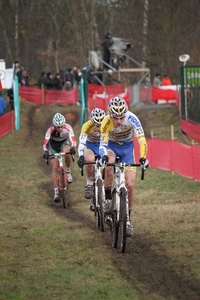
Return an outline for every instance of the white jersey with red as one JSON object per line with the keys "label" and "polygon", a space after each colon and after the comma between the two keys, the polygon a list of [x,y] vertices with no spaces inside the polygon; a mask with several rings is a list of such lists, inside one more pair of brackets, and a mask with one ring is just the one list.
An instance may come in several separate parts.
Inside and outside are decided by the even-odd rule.
{"label": "white jersey with red", "polygon": [[59,133],[54,125],[52,125],[48,128],[46,132],[45,137],[43,144],[43,149],[44,151],[47,150],[47,145],[50,140],[54,140],[56,142],[64,142],[66,139],[66,143],[70,145],[70,147],[76,147],[76,140],[73,129],[72,128],[69,124],[65,123],[64,127],[63,125],[63,130],[60,132]]}

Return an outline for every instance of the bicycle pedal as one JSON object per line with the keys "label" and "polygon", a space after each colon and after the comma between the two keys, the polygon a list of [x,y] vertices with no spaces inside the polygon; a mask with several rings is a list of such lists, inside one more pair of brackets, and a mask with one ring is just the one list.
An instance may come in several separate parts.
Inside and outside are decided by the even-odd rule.
{"label": "bicycle pedal", "polygon": [[113,222],[112,219],[112,217],[108,216],[106,216],[105,219],[105,223],[109,226],[111,226]]}

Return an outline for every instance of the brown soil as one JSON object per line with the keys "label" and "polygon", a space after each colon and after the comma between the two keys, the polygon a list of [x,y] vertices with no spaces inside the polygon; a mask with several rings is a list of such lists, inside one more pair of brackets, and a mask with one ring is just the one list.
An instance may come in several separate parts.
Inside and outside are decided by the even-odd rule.
{"label": "brown soil", "polygon": [[[182,276],[180,272],[171,267],[171,258],[169,258],[164,249],[163,250],[161,245],[159,254],[152,249],[155,242],[148,234],[142,235],[135,233],[133,237],[128,239],[127,244],[127,250],[125,254],[118,253],[117,250],[110,247],[110,236],[108,228],[105,233],[98,232],[102,237],[102,247],[106,245],[112,253],[113,261],[114,265],[118,267],[119,271],[123,276],[125,280],[132,284],[136,282],[140,283],[144,286],[140,288],[142,289],[145,295],[148,291],[155,293],[155,299],[157,299],[156,294],[159,294],[163,299],[198,300],[200,299],[200,284],[192,275],[188,277],[186,275]],[[37,112],[35,106],[30,106],[27,118],[28,118],[28,134],[24,142],[27,146],[27,141],[32,150],[38,151],[38,147],[42,148],[42,143],[45,131],[50,124],[53,114],[56,113],[59,107],[60,112],[68,113],[70,117],[68,121],[76,130],[77,141],[80,128],[80,108],[76,106],[69,106],[65,107],[56,105],[58,106],[37,106],[41,111],[42,116],[40,124],[36,124],[35,121]],[[148,117],[151,114],[146,110],[138,110],[138,116],[150,136],[149,128],[150,128]],[[71,212],[71,218],[80,222],[81,218],[84,223],[85,221],[85,216],[78,215],[74,212]],[[46,170],[43,159],[41,158],[39,167]],[[78,183],[79,178],[74,178]]]}

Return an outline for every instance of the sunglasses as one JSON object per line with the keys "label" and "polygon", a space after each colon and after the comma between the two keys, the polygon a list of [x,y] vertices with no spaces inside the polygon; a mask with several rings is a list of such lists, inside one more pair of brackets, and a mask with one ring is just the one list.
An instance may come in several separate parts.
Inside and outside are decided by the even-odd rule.
{"label": "sunglasses", "polygon": [[125,118],[125,116],[119,117],[113,116],[112,118],[116,120],[121,120]]}
{"label": "sunglasses", "polygon": [[65,126],[56,126],[57,129],[60,129],[64,127]]}

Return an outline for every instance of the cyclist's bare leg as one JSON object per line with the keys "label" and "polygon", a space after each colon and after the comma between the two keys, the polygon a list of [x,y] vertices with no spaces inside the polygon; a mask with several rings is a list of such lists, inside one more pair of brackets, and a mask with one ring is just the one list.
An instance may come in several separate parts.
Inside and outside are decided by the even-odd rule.
{"label": "cyclist's bare leg", "polygon": [[131,211],[134,200],[134,187],[136,176],[136,171],[132,169],[133,170],[126,170],[125,173],[125,179],[126,185],[128,192],[129,211]]}
{"label": "cyclist's bare leg", "polygon": [[[66,154],[65,157],[65,161],[67,169],[68,168],[70,168],[72,159],[71,154]],[[65,145],[62,147],[62,151],[65,152],[69,152],[70,150],[70,146],[69,145]]]}
{"label": "cyclist's bare leg", "polygon": [[51,159],[50,162],[51,160],[52,172],[52,179],[54,188],[58,188],[58,160],[56,159]]}
{"label": "cyclist's bare leg", "polygon": [[[93,194],[94,192],[93,188],[94,176],[94,165],[86,165],[86,184],[85,188],[84,195],[86,199],[90,199],[93,198]],[[95,155],[93,151],[89,149],[86,149],[84,152],[84,157],[86,162],[94,162],[95,158]],[[91,202],[90,205],[90,209],[93,210],[93,202]]]}
{"label": "cyclist's bare leg", "polygon": [[[105,177],[104,184],[105,188],[110,188],[112,186],[113,178],[113,167],[111,166],[107,166],[105,169]],[[108,151],[109,163],[114,163],[115,161],[115,155],[113,151],[109,150]]]}
{"label": "cyclist's bare leg", "polygon": [[[92,165],[86,165],[86,176],[87,180],[91,181],[92,183],[94,179],[94,166]],[[84,155],[86,162],[94,162],[95,158],[94,152],[92,150],[88,149],[86,149],[84,153]]]}

